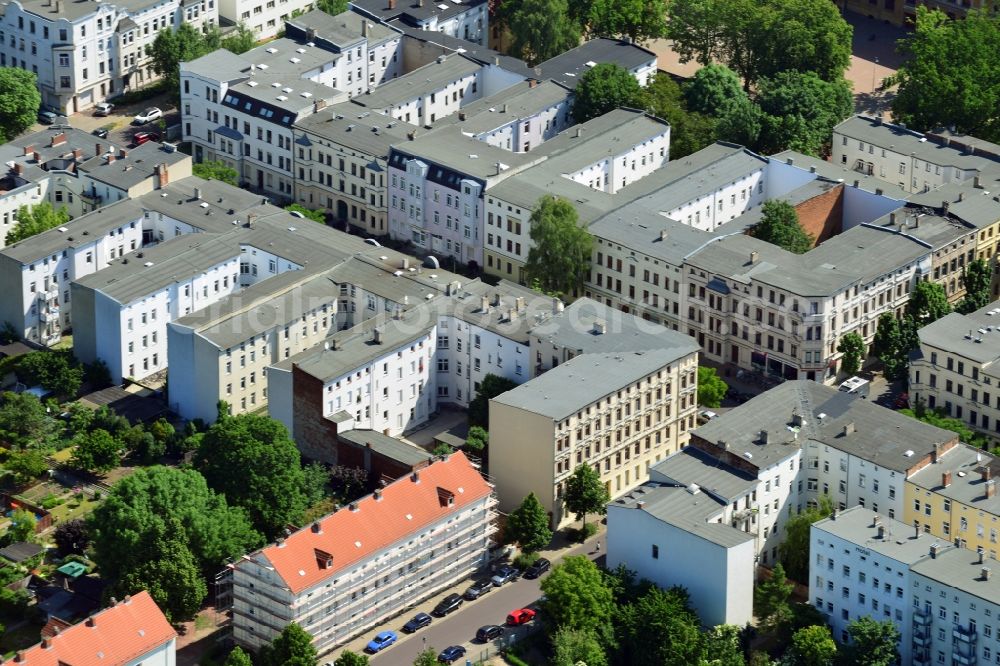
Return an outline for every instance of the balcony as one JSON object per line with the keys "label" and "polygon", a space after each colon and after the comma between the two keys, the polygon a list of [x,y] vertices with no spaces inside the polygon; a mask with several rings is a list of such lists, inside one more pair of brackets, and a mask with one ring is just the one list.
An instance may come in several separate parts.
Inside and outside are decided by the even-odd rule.
{"label": "balcony", "polygon": [[977,656],[973,655],[965,654],[955,651],[953,654],[953,663],[956,664],[970,665],[978,663]]}
{"label": "balcony", "polygon": [[974,643],[977,641],[978,635],[975,629],[956,626],[953,630],[953,638],[958,641],[965,643]]}
{"label": "balcony", "polygon": [[60,308],[57,306],[53,306],[42,310],[39,314],[40,321],[44,323],[54,323],[59,321],[60,315]]}
{"label": "balcony", "polygon": [[914,626],[920,626],[925,627],[931,625],[931,614],[929,610],[925,609],[926,610],[913,610],[913,620]]}
{"label": "balcony", "polygon": [[912,657],[912,662],[913,666],[928,666],[932,663],[929,654],[914,654]]}
{"label": "balcony", "polygon": [[932,641],[931,636],[929,632],[915,632],[912,639],[913,646],[916,648],[920,648],[929,647]]}

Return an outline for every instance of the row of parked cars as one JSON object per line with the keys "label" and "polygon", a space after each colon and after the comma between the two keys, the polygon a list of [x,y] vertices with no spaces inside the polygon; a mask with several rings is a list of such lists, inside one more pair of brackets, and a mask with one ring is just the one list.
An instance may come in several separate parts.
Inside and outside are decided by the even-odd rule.
{"label": "row of parked cars", "polygon": [[[459,609],[466,600],[472,601],[480,598],[495,588],[516,580],[523,575],[517,568],[509,565],[502,565],[494,571],[492,578],[475,581],[462,595],[454,593],[448,595],[437,604],[430,614],[420,612],[404,624],[401,631],[411,634],[430,625],[435,617],[442,618]],[[378,633],[368,644],[365,651],[375,654],[394,644],[398,639],[396,632],[389,630]],[[530,622],[536,617],[536,610],[527,607],[513,610],[507,616],[505,625],[509,627],[521,626]],[[475,640],[481,643],[487,643],[503,635],[506,627],[499,625],[485,625],[477,630]],[[449,665],[465,656],[466,648],[458,644],[445,648],[438,656],[437,662]],[[540,558],[524,571],[523,577],[529,579],[537,578],[550,569],[551,562],[544,558]]]}

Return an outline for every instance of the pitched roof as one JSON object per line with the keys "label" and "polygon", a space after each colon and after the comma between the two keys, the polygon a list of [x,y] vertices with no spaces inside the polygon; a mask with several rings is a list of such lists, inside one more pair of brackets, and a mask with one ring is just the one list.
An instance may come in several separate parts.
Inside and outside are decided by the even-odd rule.
{"label": "pitched roof", "polygon": [[22,666],[57,666],[64,663],[73,666],[122,666],[175,638],[176,633],[148,593],[142,591],[66,629],[44,642],[27,649],[18,663]]}
{"label": "pitched roof", "polygon": [[[281,543],[265,547],[258,553],[267,559],[292,593],[296,594],[329,578],[337,577],[344,571],[407,536],[462,510],[469,505],[488,496],[493,489],[460,451],[456,452],[410,476],[399,479],[382,489],[380,498],[370,495],[354,503],[356,510],[343,508],[292,534]],[[450,492],[453,499],[451,506],[441,502],[439,487]],[[331,556],[333,565],[324,568],[318,560],[318,553]]]}

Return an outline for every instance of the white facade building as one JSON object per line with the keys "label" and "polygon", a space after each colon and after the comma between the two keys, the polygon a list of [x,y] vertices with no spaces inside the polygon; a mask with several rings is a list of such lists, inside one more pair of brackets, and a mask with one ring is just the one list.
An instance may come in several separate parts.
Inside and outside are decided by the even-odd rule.
{"label": "white facade building", "polygon": [[439,33],[484,46],[487,44],[489,15],[487,0],[466,0],[460,3],[428,2],[423,1],[413,2],[394,0],[358,0],[351,3],[354,10],[364,15],[383,22],[397,22],[424,31]]}

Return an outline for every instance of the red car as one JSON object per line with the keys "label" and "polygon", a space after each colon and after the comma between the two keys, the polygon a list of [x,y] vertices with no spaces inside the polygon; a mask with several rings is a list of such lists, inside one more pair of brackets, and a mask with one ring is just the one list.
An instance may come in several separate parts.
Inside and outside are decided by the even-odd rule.
{"label": "red car", "polygon": [[158,134],[151,132],[139,132],[133,135],[133,143],[136,147],[150,141],[159,141],[160,137]]}
{"label": "red car", "polygon": [[517,626],[525,624],[534,619],[536,615],[536,611],[529,608],[523,608],[512,611],[508,616],[506,621],[509,626]]}

